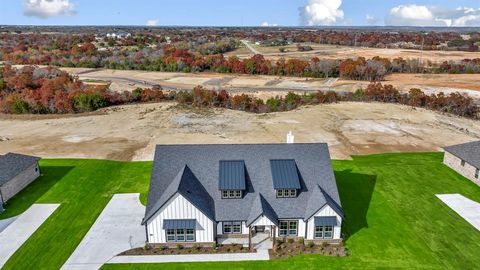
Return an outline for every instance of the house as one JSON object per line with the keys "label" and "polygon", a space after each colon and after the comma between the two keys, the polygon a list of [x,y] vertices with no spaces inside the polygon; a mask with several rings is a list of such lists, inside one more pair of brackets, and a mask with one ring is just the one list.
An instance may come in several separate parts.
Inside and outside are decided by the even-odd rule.
{"label": "house", "polygon": [[142,223],[146,227],[147,243],[165,245],[171,247],[179,243],[186,245],[210,245],[214,243],[235,243],[252,247],[257,239],[273,241],[277,238],[300,238],[317,243],[329,242],[336,243],[341,241],[341,229],[343,213],[327,144],[320,143],[308,144],[294,144],[290,133],[289,144],[202,145],[158,145],[156,149],[145,216]]}
{"label": "house", "polygon": [[444,148],[445,152],[444,159],[444,164],[456,171],[465,177],[476,183],[478,185],[480,185],[480,141],[450,146]]}
{"label": "house", "polygon": [[131,37],[131,33],[125,32],[111,32],[113,33],[108,33],[107,32],[106,37],[117,39],[122,39]]}
{"label": "house", "polygon": [[3,210],[3,205],[10,199],[39,177],[40,173],[38,163],[41,158],[13,153],[8,153],[4,155],[0,155],[0,210]]}

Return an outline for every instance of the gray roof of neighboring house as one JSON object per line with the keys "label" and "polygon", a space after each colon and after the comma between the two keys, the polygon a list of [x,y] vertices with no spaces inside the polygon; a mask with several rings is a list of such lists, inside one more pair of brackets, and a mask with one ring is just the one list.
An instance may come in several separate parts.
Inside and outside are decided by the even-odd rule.
{"label": "gray roof of neighboring house", "polygon": [[295,160],[290,159],[290,160],[270,160],[272,173],[273,187],[275,189],[300,189],[301,187],[296,165]]}
{"label": "gray roof of neighboring house", "polygon": [[467,143],[445,147],[444,150],[464,160],[471,165],[475,167],[480,169],[480,141],[477,141],[473,142]]}
{"label": "gray roof of neighboring house", "polygon": [[246,190],[245,177],[245,165],[243,160],[232,161],[228,161],[222,160],[219,165],[220,166],[219,173],[219,190]]}
{"label": "gray roof of neighboring house", "polygon": [[[266,209],[263,214],[280,218],[309,218],[312,212],[328,204],[339,214],[343,214],[331,162],[327,144],[317,143],[313,144],[257,144],[235,145],[157,145],[156,149],[144,222],[152,217],[177,191],[190,197],[189,201],[209,216],[213,216],[212,220],[219,221],[227,221],[236,220],[247,221],[251,216],[256,214],[255,209]],[[219,187],[219,166],[221,160],[244,160],[246,187],[242,199],[222,199]],[[294,160],[299,174],[300,188],[297,198],[277,198],[273,184],[271,160]],[[185,168],[192,174],[187,177],[183,176]],[[184,178],[184,187],[179,188],[179,183]],[[191,190],[188,194],[185,189]]]}
{"label": "gray roof of neighboring house", "polygon": [[8,182],[16,176],[24,171],[40,160],[40,158],[38,157],[31,156],[13,153],[8,153],[4,155],[0,155],[0,186]]}

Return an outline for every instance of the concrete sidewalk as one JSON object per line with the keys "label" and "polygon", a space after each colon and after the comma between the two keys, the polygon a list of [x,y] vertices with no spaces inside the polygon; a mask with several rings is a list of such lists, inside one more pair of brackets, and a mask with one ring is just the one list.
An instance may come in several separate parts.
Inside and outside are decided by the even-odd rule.
{"label": "concrete sidewalk", "polygon": [[242,253],[220,254],[201,254],[179,255],[167,255],[145,256],[117,256],[106,263],[108,264],[124,264],[147,263],[160,263],[183,262],[204,262],[227,261],[252,261],[269,260],[268,250],[258,250],[257,253]]}
{"label": "concrete sidewalk", "polygon": [[436,196],[473,226],[480,231],[480,203],[476,202],[465,197],[459,194],[440,194]]}
{"label": "concrete sidewalk", "polygon": [[144,246],[146,241],[145,228],[140,224],[144,215],[145,207],[140,203],[139,194],[115,194],[95,222],[74,252],[63,266],[62,269],[73,269],[77,270],[84,269],[92,270],[101,268],[101,266],[113,257],[122,252],[134,248]]}
{"label": "concrete sidewalk", "polygon": [[32,206],[19,216],[0,233],[0,268],[2,268],[8,260],[24,243],[48,218],[59,206],[59,204],[33,204]]}

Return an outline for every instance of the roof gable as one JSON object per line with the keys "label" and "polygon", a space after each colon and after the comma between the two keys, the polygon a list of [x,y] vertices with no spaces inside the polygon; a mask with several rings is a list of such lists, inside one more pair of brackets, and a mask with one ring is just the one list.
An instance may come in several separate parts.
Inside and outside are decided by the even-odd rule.
{"label": "roof gable", "polygon": [[253,201],[252,205],[250,209],[250,213],[246,222],[246,225],[249,226],[256,221],[259,217],[263,215],[266,217],[275,224],[278,225],[278,219],[277,215],[273,209],[270,205],[261,194],[258,194]]}
{"label": "roof gable", "polygon": [[246,190],[245,169],[245,165],[243,160],[230,161],[222,160],[219,165],[219,190]]}
{"label": "roof gable", "polygon": [[271,169],[273,184],[273,189],[301,189],[299,176],[298,171],[295,160],[291,159],[287,159],[283,160],[279,159],[277,160],[270,160],[271,165]]}
{"label": "roof gable", "polygon": [[320,186],[316,186],[312,191],[309,199],[305,209],[305,220],[309,219],[322,208],[326,205],[328,205],[339,215],[343,217],[343,211],[339,204],[336,203]]}

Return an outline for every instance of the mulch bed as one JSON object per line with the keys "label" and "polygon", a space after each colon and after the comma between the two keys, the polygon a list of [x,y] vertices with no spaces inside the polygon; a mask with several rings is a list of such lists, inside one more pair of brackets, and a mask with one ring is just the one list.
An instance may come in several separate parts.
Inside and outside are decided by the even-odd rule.
{"label": "mulch bed", "polygon": [[129,250],[118,255],[121,256],[126,256],[149,255],[170,255],[193,254],[214,254],[237,253],[243,253],[256,252],[255,250],[251,251],[241,245],[219,245],[215,247],[201,247],[197,246],[191,247],[184,247],[180,245],[176,247],[170,248],[165,247],[167,246],[160,246],[156,247],[146,246],[142,248],[137,248]]}
{"label": "mulch bed", "polygon": [[283,242],[277,241],[277,242],[272,250],[269,250],[269,254],[271,259],[282,259],[294,256],[310,254],[317,254],[327,256],[332,256],[341,257],[348,256],[348,251],[342,244],[334,245],[324,243],[320,245],[313,245],[308,242],[298,241],[289,241]]}

